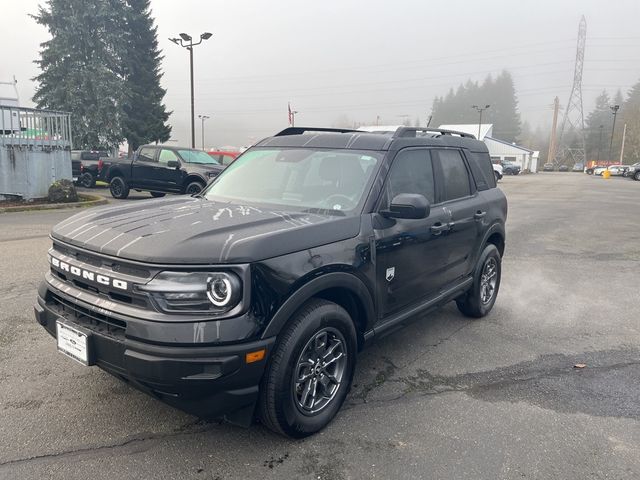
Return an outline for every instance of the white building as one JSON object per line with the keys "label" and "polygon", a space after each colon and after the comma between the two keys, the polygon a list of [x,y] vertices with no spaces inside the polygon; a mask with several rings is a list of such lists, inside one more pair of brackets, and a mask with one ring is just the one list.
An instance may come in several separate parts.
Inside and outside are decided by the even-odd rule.
{"label": "white building", "polygon": [[451,125],[442,125],[438,128],[458,131],[474,135],[480,140],[484,141],[490,153],[491,159],[494,163],[499,162],[508,161],[518,164],[523,171],[527,169],[532,172],[536,172],[538,167],[538,162],[539,152],[511,143],[498,139],[493,137],[493,124],[482,124],[480,127],[480,135],[478,135],[479,131],[478,124],[455,124]]}

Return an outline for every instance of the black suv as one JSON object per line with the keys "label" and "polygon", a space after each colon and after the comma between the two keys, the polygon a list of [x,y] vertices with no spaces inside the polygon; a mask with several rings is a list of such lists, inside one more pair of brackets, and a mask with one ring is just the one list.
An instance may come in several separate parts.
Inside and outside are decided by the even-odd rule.
{"label": "black suv", "polygon": [[171,404],[202,417],[223,417],[232,422],[247,425],[257,417],[272,430],[294,437],[303,437],[324,428],[339,410],[351,386],[358,351],[375,339],[454,299],[463,315],[480,318],[490,312],[498,293],[505,242],[506,198],[496,186],[487,146],[468,134],[406,127],[387,135],[346,130],[290,128],[253,146],[228,167],[199,195],[99,208],[69,218],[53,228],[48,271],[39,289],[35,317],[57,341],[58,350],[86,365],[95,365]]}

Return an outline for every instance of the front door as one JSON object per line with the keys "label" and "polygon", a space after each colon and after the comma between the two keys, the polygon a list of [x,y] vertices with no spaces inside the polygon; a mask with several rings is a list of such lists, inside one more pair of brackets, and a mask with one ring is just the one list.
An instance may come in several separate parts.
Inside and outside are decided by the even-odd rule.
{"label": "front door", "polygon": [[[433,206],[429,217],[422,219],[388,219],[379,215],[375,216],[376,269],[379,310],[384,317],[436,294],[440,286],[439,276],[443,266],[442,257],[446,255],[448,219],[447,212],[442,208]],[[411,148],[402,150],[397,154],[387,178],[378,210],[387,209],[392,199],[400,193],[423,194],[432,205],[438,196],[435,187],[433,161],[429,150],[424,148]]]}
{"label": "front door", "polygon": [[181,178],[182,173],[179,167],[173,166],[168,165],[169,161],[178,162],[178,166],[180,165],[180,160],[177,154],[172,150],[162,148],[158,157],[157,169],[154,172],[154,184],[160,188],[163,191],[167,190],[176,191],[180,190],[181,186]]}

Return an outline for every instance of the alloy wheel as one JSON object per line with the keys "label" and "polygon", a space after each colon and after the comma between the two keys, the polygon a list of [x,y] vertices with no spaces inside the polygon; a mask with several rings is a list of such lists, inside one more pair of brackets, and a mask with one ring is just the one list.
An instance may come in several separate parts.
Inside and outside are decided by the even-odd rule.
{"label": "alloy wheel", "polygon": [[480,296],[483,304],[488,304],[492,299],[494,295],[497,282],[498,269],[497,260],[493,257],[489,257],[485,263],[481,274],[480,283]]}

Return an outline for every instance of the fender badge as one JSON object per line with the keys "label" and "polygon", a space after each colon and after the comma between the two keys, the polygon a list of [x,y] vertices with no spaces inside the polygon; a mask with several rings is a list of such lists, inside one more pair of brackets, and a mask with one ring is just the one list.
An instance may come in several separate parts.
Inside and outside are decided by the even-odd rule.
{"label": "fender badge", "polygon": [[395,267],[391,267],[386,269],[386,279],[389,283],[390,282],[394,279],[395,273]]}

